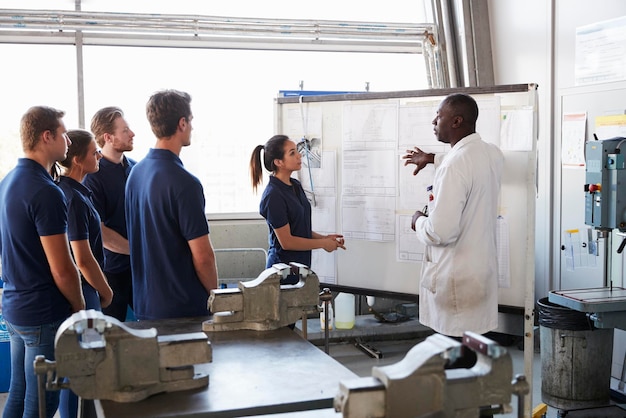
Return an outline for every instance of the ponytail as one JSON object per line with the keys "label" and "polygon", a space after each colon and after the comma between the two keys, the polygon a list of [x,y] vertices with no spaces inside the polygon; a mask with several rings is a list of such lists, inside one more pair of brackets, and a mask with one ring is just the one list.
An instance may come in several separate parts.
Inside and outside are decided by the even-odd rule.
{"label": "ponytail", "polygon": [[260,154],[263,149],[264,151],[264,145],[257,145],[253,151],[250,160],[250,172],[253,190],[256,194],[258,185],[262,183],[262,173],[261,158]]}

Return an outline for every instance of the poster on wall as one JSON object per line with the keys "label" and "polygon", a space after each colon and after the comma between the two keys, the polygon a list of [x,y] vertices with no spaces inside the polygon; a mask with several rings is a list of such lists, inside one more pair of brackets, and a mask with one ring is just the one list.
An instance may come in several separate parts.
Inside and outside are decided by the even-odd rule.
{"label": "poster on wall", "polygon": [[570,112],[564,113],[562,120],[561,161],[561,165],[580,166],[584,166],[585,162],[584,149],[585,145],[587,113],[583,111],[579,112]]}
{"label": "poster on wall", "polygon": [[575,49],[575,85],[582,85],[626,80],[626,16],[576,28]]}

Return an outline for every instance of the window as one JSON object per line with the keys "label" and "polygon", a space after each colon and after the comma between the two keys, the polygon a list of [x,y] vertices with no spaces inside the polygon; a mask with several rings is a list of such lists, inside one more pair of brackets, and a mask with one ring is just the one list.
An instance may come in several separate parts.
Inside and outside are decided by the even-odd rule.
{"label": "window", "polygon": [[28,45],[0,45],[0,55],[2,59],[2,77],[0,77],[0,88],[2,92],[2,100],[0,100],[0,179],[14,167],[18,158],[22,156],[22,148],[19,133],[21,116],[33,105],[47,105],[67,112],[64,120],[68,128],[78,126],[78,105],[76,83],[76,61],[74,48],[70,46]]}
{"label": "window", "polygon": [[[186,91],[192,95],[193,125],[192,144],[180,154],[187,169],[199,178],[204,186],[208,213],[257,213],[261,190],[257,196],[253,194],[248,171],[248,165],[252,149],[274,135],[274,100],[280,90],[296,90],[383,91],[428,89],[428,79],[424,55],[412,53],[332,52],[316,51],[191,48],[159,47],[157,40],[141,47],[145,39],[132,33],[116,33],[126,46],[108,46],[86,41],[82,49],[84,90],[84,125],[88,130],[91,117],[98,108],[114,105],[122,108],[135,134],[135,149],[128,156],[140,160],[156,142],[145,117],[145,105],[150,95],[159,89],[172,88]],[[28,107],[35,104],[46,104],[66,110],[66,126],[71,129],[79,126],[78,109],[76,50],[73,46],[53,45],[0,44],[0,56],[6,65],[0,85],[5,96],[13,99],[3,101],[0,116],[1,177],[13,167],[21,151],[19,139],[19,118]],[[260,2],[255,1],[205,2],[182,0],[175,2],[150,1],[90,0],[81,5],[82,9],[97,12],[200,14],[204,16],[235,16],[282,19],[331,19],[351,21],[421,22],[425,15],[423,2],[392,1],[396,6],[371,2],[369,6],[361,1],[344,1],[339,8],[336,2],[326,0],[314,3],[309,10],[300,3],[289,1]],[[9,1],[5,7],[25,8],[22,1]],[[46,2],[40,7],[49,9],[54,4]],[[57,42],[74,42],[72,37]]]}

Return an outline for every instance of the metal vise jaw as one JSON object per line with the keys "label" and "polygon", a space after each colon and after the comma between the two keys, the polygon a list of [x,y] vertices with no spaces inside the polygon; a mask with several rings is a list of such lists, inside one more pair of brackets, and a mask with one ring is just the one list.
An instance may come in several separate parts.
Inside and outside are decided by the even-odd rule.
{"label": "metal vise jaw", "polygon": [[[248,329],[253,330],[273,330],[293,323],[302,318],[303,313],[317,313],[319,300],[319,277],[305,265],[297,263],[284,264],[280,263],[265,270],[256,279],[245,282],[238,282],[238,289],[218,289],[212,290],[208,302],[209,309],[213,314],[213,318],[203,323],[203,331],[222,331]],[[280,284],[281,280],[290,276],[298,277],[298,282],[294,284]]]}
{"label": "metal vise jaw", "polygon": [[41,358],[35,361],[35,370],[38,375],[43,374],[51,375],[50,368],[55,368],[57,378],[52,382],[47,382],[48,389],[59,389],[68,386],[67,382],[63,382],[64,378],[69,379],[69,387],[79,396],[86,399],[105,399],[121,402],[132,402],[142,400],[155,393],[185,390],[207,386],[209,381],[208,373],[194,373],[194,365],[212,362],[212,348],[204,332],[158,336],[155,328],[137,330],[129,328],[116,319],[94,310],[83,310],[74,314],[59,326],[55,339],[55,362],[50,362]]}
{"label": "metal vise jaw", "polygon": [[528,385],[522,377],[512,381],[512,361],[507,350],[481,335],[468,332],[463,336],[463,345],[477,353],[477,363],[471,368],[445,369],[446,362],[458,359],[461,355],[461,342],[436,333],[411,349],[400,362],[385,367],[373,367],[371,377],[340,382],[340,389],[334,400],[334,407],[345,418],[367,417],[376,418],[390,417],[399,418],[431,417],[444,418],[477,418],[481,410],[493,413],[511,412],[510,402],[513,392],[519,397],[529,392]]}

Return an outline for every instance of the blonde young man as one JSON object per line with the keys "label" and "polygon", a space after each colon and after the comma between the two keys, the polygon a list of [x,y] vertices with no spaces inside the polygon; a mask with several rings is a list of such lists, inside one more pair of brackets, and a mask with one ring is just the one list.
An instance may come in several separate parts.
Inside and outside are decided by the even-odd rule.
{"label": "blonde young man", "polygon": [[105,254],[105,263],[103,271],[114,294],[112,303],[107,307],[103,309],[103,313],[114,317],[121,321],[126,320],[128,308],[132,308],[133,291],[125,211],[125,191],[126,181],[132,168],[137,162],[125,156],[125,152],[132,151],[134,134],[124,117],[122,110],[117,107],[106,107],[97,111],[94,115],[91,122],[91,130],[102,150],[102,157],[99,171],[86,176],[83,184],[92,191],[94,205],[101,219],[102,235]]}

